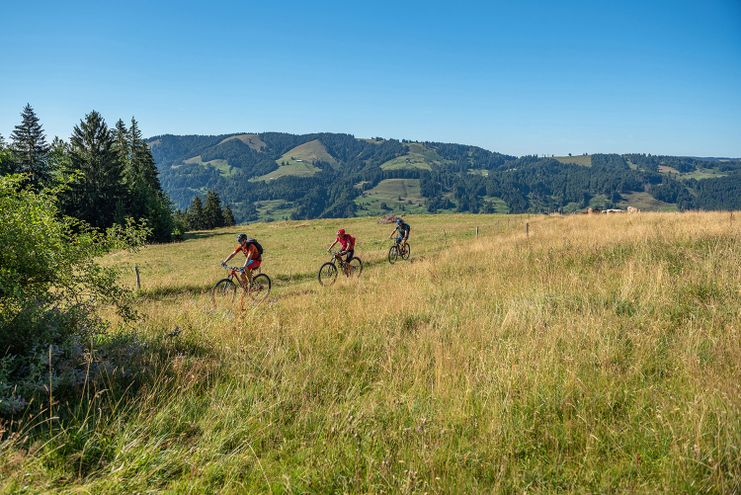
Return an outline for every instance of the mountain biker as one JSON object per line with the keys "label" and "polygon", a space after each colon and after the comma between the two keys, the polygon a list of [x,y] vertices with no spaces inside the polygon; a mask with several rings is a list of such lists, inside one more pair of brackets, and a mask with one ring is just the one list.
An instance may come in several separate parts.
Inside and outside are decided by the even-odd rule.
{"label": "mountain biker", "polygon": [[405,222],[400,218],[396,218],[396,226],[394,230],[389,237],[389,239],[391,238],[398,232],[396,239],[396,243],[401,246],[404,242],[408,241],[411,229],[410,225]]}
{"label": "mountain biker", "polygon": [[252,270],[261,266],[262,256],[262,248],[258,242],[254,239],[248,237],[245,233],[240,233],[236,239],[238,244],[234,251],[220,264],[225,267],[229,260],[230,260],[241,251],[246,256],[246,260],[243,266],[243,270],[240,276],[245,285],[249,287],[252,276]]}
{"label": "mountain biker", "polygon": [[341,246],[342,250],[336,254],[340,255],[338,256],[347,255],[344,262],[348,263],[351,261],[354,255],[354,250],[356,239],[350,235],[346,233],[345,229],[341,228],[337,232],[337,236],[334,242],[329,246],[328,251],[329,251],[339,242]]}

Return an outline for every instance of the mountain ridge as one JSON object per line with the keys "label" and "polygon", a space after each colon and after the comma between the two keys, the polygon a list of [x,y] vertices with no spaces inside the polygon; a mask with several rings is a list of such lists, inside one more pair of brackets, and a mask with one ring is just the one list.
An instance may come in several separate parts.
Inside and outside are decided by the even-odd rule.
{"label": "mountain ridge", "polygon": [[239,221],[374,215],[389,213],[453,211],[482,212],[526,212],[577,211],[592,208],[636,206],[649,209],[741,209],[741,159],[713,157],[684,157],[646,154],[600,154],[551,157],[528,156],[516,157],[465,144],[378,138],[357,138],[351,134],[322,132],[305,134],[274,132],[239,132],[213,135],[157,135],[148,139],[165,190],[179,209],[185,208],[196,195],[215,190],[232,206]]}

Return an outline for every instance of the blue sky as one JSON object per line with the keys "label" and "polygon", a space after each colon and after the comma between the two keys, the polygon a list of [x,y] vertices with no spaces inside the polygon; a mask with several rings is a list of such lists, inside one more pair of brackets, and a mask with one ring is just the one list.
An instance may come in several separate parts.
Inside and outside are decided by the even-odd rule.
{"label": "blue sky", "polygon": [[136,115],[144,134],[217,134],[243,131],[346,132],[362,137],[377,136],[465,143],[515,155],[597,152],[637,152],[708,156],[741,156],[741,1],[501,2],[350,2],[143,2],[131,0],[124,2],[12,2],[0,8],[0,133],[7,138],[27,101],[34,106],[48,134],[67,137],[81,116],[95,108],[111,122]]}

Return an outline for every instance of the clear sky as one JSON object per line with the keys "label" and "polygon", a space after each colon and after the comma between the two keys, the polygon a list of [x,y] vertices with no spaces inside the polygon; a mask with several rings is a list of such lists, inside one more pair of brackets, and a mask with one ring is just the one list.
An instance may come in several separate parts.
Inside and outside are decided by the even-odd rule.
{"label": "clear sky", "polygon": [[556,154],[594,152],[636,152],[708,156],[741,156],[741,0],[666,1],[504,2],[435,1],[241,2],[141,1],[118,2],[11,1],[0,6],[0,133],[7,138],[27,101],[34,106],[49,136],[68,137],[74,124],[88,111],[98,109],[112,125],[118,117],[137,116],[144,134],[215,134],[245,131],[348,132],[360,137],[376,136],[465,143],[511,154]]}

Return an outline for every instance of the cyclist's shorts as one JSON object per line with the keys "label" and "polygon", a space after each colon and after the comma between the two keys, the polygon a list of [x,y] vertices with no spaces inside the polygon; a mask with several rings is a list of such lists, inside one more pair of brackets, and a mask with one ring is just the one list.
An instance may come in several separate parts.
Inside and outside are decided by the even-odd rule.
{"label": "cyclist's shorts", "polygon": [[249,261],[245,267],[247,269],[252,270],[257,268],[261,266],[261,261],[255,260],[253,259]]}
{"label": "cyclist's shorts", "polygon": [[345,261],[348,262],[352,260],[354,255],[354,250],[350,250],[346,251],[346,256]]}
{"label": "cyclist's shorts", "polygon": [[399,244],[401,243],[404,237],[402,236],[404,235],[400,235],[396,237],[396,243]]}

